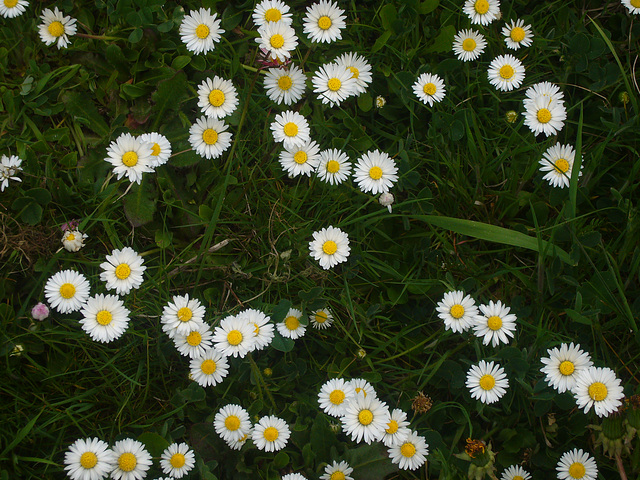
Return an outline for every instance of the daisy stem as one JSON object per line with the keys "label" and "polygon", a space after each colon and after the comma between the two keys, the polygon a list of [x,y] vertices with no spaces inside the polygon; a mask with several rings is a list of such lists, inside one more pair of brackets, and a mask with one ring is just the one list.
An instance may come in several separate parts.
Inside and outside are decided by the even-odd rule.
{"label": "daisy stem", "polygon": [[99,40],[103,40],[107,41],[111,40],[115,41],[116,40],[124,40],[123,38],[117,37],[108,36],[100,35],[94,35],[88,34],[76,33],[75,37],[76,36],[78,37],[85,38]]}
{"label": "daisy stem", "polygon": [[262,388],[264,385],[264,391],[265,391],[270,402],[274,409],[277,409],[276,404],[269,390],[268,389],[262,373],[252,357],[250,353],[246,356],[249,358],[253,372],[255,377],[258,382],[258,386],[260,391],[260,395],[262,398]]}
{"label": "daisy stem", "polygon": [[[240,66],[246,70],[256,73],[261,73],[266,75],[266,72],[260,70],[254,67],[240,63]],[[226,63],[230,65],[232,63],[230,59],[222,58],[217,58],[217,60],[221,60]]]}

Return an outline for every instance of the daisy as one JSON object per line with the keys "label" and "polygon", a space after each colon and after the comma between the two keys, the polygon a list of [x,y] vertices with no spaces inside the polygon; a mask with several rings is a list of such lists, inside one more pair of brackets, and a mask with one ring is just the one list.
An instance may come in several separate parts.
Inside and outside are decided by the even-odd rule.
{"label": "daisy", "polygon": [[362,378],[355,378],[350,380],[350,384],[353,389],[355,395],[361,395],[365,397],[370,397],[377,398],[377,394],[375,390],[371,384],[367,381]]}
{"label": "daisy", "polygon": [[171,145],[165,136],[156,132],[142,134],[140,137],[141,141],[149,144],[152,150],[149,165],[153,169],[168,162],[172,152]]}
{"label": "daisy", "polygon": [[166,448],[161,456],[160,465],[164,473],[169,475],[173,478],[180,478],[187,474],[195,465],[195,456],[193,452],[186,443],[173,443]]}
{"label": "daisy", "polygon": [[262,0],[254,9],[252,16],[254,24],[259,27],[267,23],[275,23],[280,22],[290,26],[292,22],[292,14],[289,13],[290,7],[280,0]]}
{"label": "daisy", "polygon": [[249,438],[250,438],[253,431],[253,427],[249,429],[248,433],[245,434],[238,440],[233,439],[229,440],[225,440],[225,441],[230,448],[234,450],[240,450],[246,443]]}
{"label": "daisy", "polygon": [[206,53],[214,49],[216,43],[220,41],[221,35],[226,32],[220,27],[221,21],[217,19],[217,13],[212,13],[209,9],[201,8],[197,11],[192,11],[184,17],[179,29],[180,36],[187,49],[195,54]]}
{"label": "daisy", "polygon": [[[568,145],[561,145],[559,143],[548,148],[540,162],[540,171],[545,173],[542,180],[547,180],[551,186],[563,188],[569,187],[575,158],[575,152],[572,146]],[[582,175],[582,169],[583,165],[581,162],[581,168],[578,177]]]}
{"label": "daisy", "polygon": [[219,410],[214,419],[214,428],[224,441],[237,440],[241,440],[245,435],[249,433],[253,426],[252,425],[247,411],[239,405],[229,404]]}
{"label": "daisy", "polygon": [[355,392],[350,383],[344,379],[336,378],[328,381],[322,386],[318,398],[319,404],[323,411],[329,415],[336,417],[341,417],[345,414],[345,409],[349,400],[354,396]]}
{"label": "daisy", "polygon": [[521,467],[516,465],[512,465],[503,472],[500,480],[530,480],[532,475]]}
{"label": "daisy", "polygon": [[212,348],[212,343],[213,335],[208,325],[201,323],[193,326],[187,331],[184,333],[176,333],[173,338],[174,344],[180,353],[193,359],[201,357],[208,349]]}
{"label": "daisy", "polygon": [[25,12],[26,8],[29,3],[27,0],[4,0],[0,2],[0,15],[5,18],[13,18],[20,15]]}
{"label": "daisy", "polygon": [[118,296],[98,294],[96,296],[89,298],[82,308],[81,313],[84,317],[80,322],[82,328],[94,341],[98,341],[104,343],[108,343],[120,337],[128,327],[129,321],[129,310],[125,308],[123,303]]}
{"label": "daisy", "polygon": [[271,343],[274,337],[274,326],[270,321],[270,317],[266,316],[262,311],[254,309],[246,309],[236,315],[236,319],[239,320],[246,321],[253,330],[254,338],[253,346],[252,350],[262,350]]}
{"label": "daisy", "polygon": [[311,79],[314,89],[314,93],[318,93],[318,98],[323,104],[327,104],[331,107],[337,106],[348,97],[355,94],[356,90],[356,80],[353,76],[352,72],[334,63],[330,63],[321,66]]}
{"label": "daisy", "polygon": [[349,476],[353,472],[353,468],[349,466],[348,462],[342,461],[340,463],[333,461],[331,466],[327,464],[324,470],[325,473],[321,476],[320,475],[320,480],[353,480],[353,477]]}
{"label": "daisy", "polygon": [[128,133],[122,133],[116,140],[111,143],[107,149],[107,156],[104,160],[110,163],[114,166],[113,170],[116,175],[117,180],[126,175],[130,182],[141,183],[143,173],[148,172],[154,172],[150,166],[152,154],[152,149],[150,145],[139,138],[134,137]]}
{"label": "daisy", "polygon": [[203,114],[207,116],[219,119],[230,115],[236,110],[238,103],[237,92],[231,81],[222,78],[215,75],[214,77],[205,79],[198,87],[197,94],[199,99],[198,104]]}
{"label": "daisy", "polygon": [[417,432],[412,431],[401,444],[393,445],[388,449],[389,456],[393,464],[398,464],[399,468],[405,470],[414,470],[422,466],[426,461],[426,456],[428,453],[428,445],[424,437],[417,435]]}
{"label": "daisy", "polygon": [[205,308],[198,299],[190,298],[188,294],[184,296],[173,296],[172,301],[163,307],[163,313],[161,319],[163,331],[172,339],[176,333],[184,334],[199,326],[204,322]]}
{"label": "daisy", "polygon": [[232,316],[228,316],[221,321],[219,326],[215,328],[213,336],[214,348],[223,355],[243,358],[248,353],[254,349],[255,335],[255,326],[243,319]]}
{"label": "daisy", "polygon": [[200,117],[191,127],[189,131],[190,134],[189,141],[193,149],[202,157],[209,159],[214,159],[219,157],[228,149],[231,144],[232,133],[226,131],[229,127],[223,121],[210,117]]}
{"label": "daisy", "polygon": [[589,354],[581,350],[579,344],[575,345],[572,343],[569,345],[563,343],[560,347],[546,350],[549,357],[542,357],[541,362],[545,365],[540,371],[546,375],[545,381],[560,393],[573,390],[576,384],[576,379],[579,373],[593,365],[591,360]]}
{"label": "daisy", "polygon": [[603,368],[591,366],[577,374],[576,381],[573,391],[578,407],[586,413],[593,407],[596,414],[600,417],[607,417],[611,413],[616,411],[622,404],[622,399],[624,396],[621,380],[617,378],[614,371],[608,368]]}
{"label": "daisy", "polygon": [[394,409],[390,415],[390,419],[381,442],[387,447],[390,447],[394,445],[401,445],[409,435],[411,432],[407,418],[407,414],[403,411],[399,409]]}
{"label": "daisy", "polygon": [[333,316],[329,310],[325,308],[314,311],[309,317],[311,322],[312,327],[319,329],[326,329],[330,327],[333,322]]}
{"label": "daisy", "polygon": [[558,86],[550,82],[544,81],[535,84],[527,89],[525,93],[525,98],[523,101],[525,108],[531,108],[537,98],[542,97],[546,99],[549,104],[557,102],[563,104],[564,102],[564,97],[563,93]]}
{"label": "daisy", "polygon": [[490,64],[488,70],[488,77],[490,82],[497,90],[504,91],[510,91],[520,86],[525,77],[525,69],[520,60],[508,54],[496,57]]}
{"label": "daisy", "polygon": [[41,16],[42,22],[39,26],[39,34],[42,41],[48,46],[56,43],[58,49],[65,47],[70,43],[68,36],[75,35],[77,30],[76,19],[65,15],[55,7],[53,11],[47,8],[43,9]]}
{"label": "daisy", "polygon": [[309,140],[303,144],[298,146],[291,146],[280,152],[279,161],[284,171],[291,177],[295,177],[301,175],[311,176],[311,173],[317,168],[319,161],[319,146],[315,141]]}
{"label": "daisy", "polygon": [[285,447],[290,436],[290,430],[285,421],[275,416],[266,416],[261,418],[259,422],[254,427],[251,438],[258,449],[268,452],[278,451]]}
{"label": "daisy", "polygon": [[500,0],[466,0],[463,9],[464,13],[471,19],[471,23],[476,24],[488,25],[499,17],[500,13]]}
{"label": "daisy", "polygon": [[517,319],[516,315],[509,313],[511,308],[502,304],[500,300],[496,303],[490,301],[488,305],[480,305],[481,315],[476,316],[476,321],[473,326],[475,336],[483,338],[483,344],[487,346],[490,342],[494,348],[502,342],[506,344],[510,341],[507,337],[513,337],[516,326],[515,322]]}
{"label": "daisy", "polygon": [[335,62],[340,68],[344,68],[350,71],[355,82],[354,91],[356,96],[366,92],[369,85],[372,81],[371,65],[366,60],[363,56],[358,55],[355,53],[351,52],[349,53],[345,53],[336,59]]}
{"label": "daisy", "polygon": [[394,160],[386,153],[375,150],[363,154],[358,160],[353,174],[358,186],[362,192],[376,194],[389,191],[398,178],[397,173],[398,170]]}
{"label": "daisy", "polygon": [[564,121],[567,117],[566,113],[566,109],[563,102],[550,101],[547,97],[540,96],[525,104],[526,111],[522,113],[525,117],[525,123],[535,135],[544,133],[547,137],[557,133],[564,127]]}
{"label": "daisy", "polygon": [[270,126],[275,142],[282,142],[285,148],[300,147],[310,140],[310,129],[307,121],[300,113],[289,110],[277,115]]}
{"label": "daisy", "polygon": [[459,31],[454,38],[453,45],[453,50],[459,60],[465,62],[475,60],[483,53],[487,43],[484,36],[476,31],[471,29]]}
{"label": "daisy", "polygon": [[278,331],[283,337],[290,338],[294,340],[304,336],[306,330],[306,326],[300,322],[302,316],[302,312],[294,308],[291,308],[282,322],[277,323],[276,327]]}
{"label": "daisy", "polygon": [[445,84],[439,76],[427,73],[423,73],[413,85],[414,94],[425,104],[427,104],[431,107],[435,103],[441,102],[446,93]]}
{"label": "daisy", "polygon": [[63,235],[61,241],[65,249],[70,252],[76,252],[80,250],[84,245],[84,240],[89,236],[76,230],[67,230]]}
{"label": "daisy", "polygon": [[635,14],[640,14],[640,0],[622,0],[622,4],[628,9],[630,13]]}
{"label": "daisy", "polygon": [[126,439],[115,442],[113,449],[116,459],[116,464],[114,469],[111,473],[111,477],[115,480],[139,480],[146,477],[146,473],[152,464],[152,458],[141,442],[131,439]]}
{"label": "daisy", "polygon": [[77,439],[65,454],[64,462],[68,477],[72,480],[98,480],[106,478],[114,467],[116,459],[114,454],[107,443],[96,438]]}
{"label": "daisy", "polygon": [[472,365],[467,374],[466,386],[470,389],[471,397],[477,399],[486,404],[497,402],[506,392],[506,388],[508,388],[509,383],[503,368],[498,364],[481,360],[478,365]]}
{"label": "daisy", "polygon": [[533,35],[531,31],[531,25],[525,25],[523,20],[520,19],[516,21],[512,20],[510,25],[507,25],[502,28],[502,35],[505,36],[504,40],[508,48],[515,50],[517,50],[521,47],[529,47],[532,43]]}
{"label": "daisy", "polygon": [[479,312],[474,300],[468,295],[464,296],[464,292],[460,291],[452,291],[444,294],[442,301],[437,304],[438,317],[444,321],[445,325],[445,330],[451,330],[456,333],[461,333],[467,330],[473,326]]}
{"label": "daisy", "polygon": [[310,253],[313,258],[319,262],[321,267],[326,270],[333,267],[339,263],[345,262],[350,254],[349,239],[347,234],[338,228],[330,226],[313,233],[313,239],[309,244]]}
{"label": "daisy", "polygon": [[304,25],[303,31],[312,42],[325,42],[329,43],[342,39],[340,31],[346,27],[344,10],[340,9],[337,5],[329,0],[321,0],[318,2],[306,8],[307,12],[303,21]]}
{"label": "daisy", "polygon": [[268,51],[271,58],[280,62],[284,62],[291,56],[291,52],[294,50],[298,43],[295,31],[290,25],[280,22],[275,23],[271,22],[265,24],[258,28],[258,32],[260,36],[255,39],[261,49]]}
{"label": "daisy", "polygon": [[306,88],[306,76],[300,68],[292,64],[288,69],[274,68],[269,68],[265,76],[264,85],[268,97],[273,101],[279,104],[291,105],[298,102],[302,97]]}
{"label": "daisy", "polygon": [[191,378],[203,387],[214,386],[222,382],[228,373],[229,364],[226,357],[213,348],[209,348],[199,357],[195,358],[190,361],[190,370]]}
{"label": "daisy", "polygon": [[358,442],[363,441],[369,444],[373,441],[380,441],[383,437],[385,433],[385,429],[390,421],[390,417],[389,410],[386,404],[370,395],[366,396],[362,395],[355,395],[351,401],[347,404],[344,415],[341,419],[344,432],[351,437],[352,441]]}
{"label": "daisy", "polygon": [[320,179],[325,182],[335,185],[341,184],[350,176],[352,165],[347,154],[341,150],[335,149],[330,149],[320,152],[319,160],[316,171]]}
{"label": "daisy", "polygon": [[104,271],[100,274],[100,280],[106,282],[106,288],[109,290],[115,289],[118,295],[127,294],[133,289],[138,289],[143,281],[143,274],[147,267],[143,265],[143,260],[141,256],[130,247],[124,247],[122,250],[114,249],[111,254],[106,256],[106,262],[101,263],[100,266]]}
{"label": "daisy", "polygon": [[0,162],[0,192],[3,192],[8,185],[10,180],[21,182],[22,181],[19,177],[15,176],[19,171],[22,171],[21,165],[22,161],[19,157],[14,155],[9,157],[2,155]]}
{"label": "daisy", "polygon": [[299,473],[290,473],[292,474],[287,474],[281,477],[281,480],[307,480],[307,477],[306,477]]}
{"label": "daisy", "polygon": [[50,277],[44,288],[45,292],[45,296],[49,304],[61,314],[65,314],[77,311],[81,309],[89,297],[90,293],[90,286],[85,276],[80,273],[70,270],[63,270]]}
{"label": "daisy", "polygon": [[565,479],[596,480],[598,475],[597,465],[594,459],[581,449],[574,449],[563,454],[559,460],[556,469],[558,471],[557,478],[561,480]]}

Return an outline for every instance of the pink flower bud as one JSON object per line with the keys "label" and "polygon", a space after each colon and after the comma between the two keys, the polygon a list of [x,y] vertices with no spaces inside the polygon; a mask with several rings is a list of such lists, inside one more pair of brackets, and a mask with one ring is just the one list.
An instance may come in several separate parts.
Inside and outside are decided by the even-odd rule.
{"label": "pink flower bud", "polygon": [[40,302],[39,303],[35,305],[32,309],[31,314],[34,319],[41,321],[45,319],[49,316],[49,308],[44,303]]}

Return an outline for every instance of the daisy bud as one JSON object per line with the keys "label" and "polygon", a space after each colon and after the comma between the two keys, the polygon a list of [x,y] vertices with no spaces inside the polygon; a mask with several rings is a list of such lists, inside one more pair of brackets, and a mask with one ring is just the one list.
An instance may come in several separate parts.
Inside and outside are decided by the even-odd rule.
{"label": "daisy bud", "polygon": [[514,123],[517,121],[518,117],[518,115],[516,111],[512,110],[508,111],[507,111],[505,115],[505,118],[508,123]]}
{"label": "daisy bud", "polygon": [[394,202],[394,195],[389,192],[385,192],[380,195],[379,199],[379,203],[383,206],[387,207],[389,212],[391,213],[392,212],[392,208],[391,206]]}
{"label": "daisy bud", "polygon": [[384,97],[381,96],[377,96],[375,100],[375,104],[377,108],[382,108],[385,104],[386,106],[386,101]]}
{"label": "daisy bud", "polygon": [[39,303],[35,305],[32,309],[31,313],[32,317],[36,320],[42,321],[47,318],[48,318],[49,314],[49,308],[44,303],[40,302]]}
{"label": "daisy bud", "polygon": [[17,343],[10,353],[9,356],[21,356],[21,355],[24,350],[24,349],[23,345]]}

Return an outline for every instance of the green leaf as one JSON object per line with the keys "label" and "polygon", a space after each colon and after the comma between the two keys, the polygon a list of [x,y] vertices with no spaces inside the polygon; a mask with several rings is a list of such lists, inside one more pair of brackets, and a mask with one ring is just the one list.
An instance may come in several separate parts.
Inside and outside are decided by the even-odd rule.
{"label": "green leaf", "polygon": [[454,37],[456,33],[455,27],[451,25],[446,25],[448,26],[443,27],[439,34],[435,39],[433,44],[427,48],[427,52],[433,52],[442,53],[450,51],[452,47]]}
{"label": "green leaf", "polygon": [[29,203],[24,209],[21,213],[21,220],[26,223],[33,226],[37,224],[41,221],[42,217],[43,209],[39,204],[35,203]]}
{"label": "green leaf", "polygon": [[393,33],[392,31],[388,30],[387,30],[377,39],[372,48],[371,52],[374,53],[378,51],[384,46],[385,46],[387,42]]}
{"label": "green leaf", "polygon": [[133,183],[130,190],[126,195],[124,199],[124,208],[126,216],[132,226],[137,227],[143,225],[152,221],[156,209],[157,193],[151,183],[143,179],[141,185]]}
{"label": "green leaf", "polygon": [[51,202],[52,198],[51,194],[48,190],[41,188],[34,188],[25,192],[25,196],[32,197],[39,205],[45,206]]}
{"label": "green leaf", "polygon": [[101,137],[107,137],[110,132],[108,125],[100,114],[92,99],[87,95],[83,95],[78,92],[68,91],[63,94],[61,99],[65,106],[66,111],[74,118],[74,120],[85,125]]}
{"label": "green leaf", "polygon": [[144,444],[149,453],[154,457],[160,457],[165,449],[169,446],[169,442],[161,436],[156,433],[150,432],[145,432],[138,436],[137,440]]}
{"label": "green leaf", "polygon": [[293,349],[294,345],[294,341],[292,339],[283,337],[277,332],[276,332],[271,344],[272,347],[277,350],[283,352],[289,352]]}
{"label": "green leaf", "polygon": [[348,463],[354,470],[352,474],[353,478],[360,478],[370,480],[382,480],[391,473],[399,471],[397,465],[392,464],[388,456],[386,449],[379,443],[374,443],[371,445],[365,445],[355,448],[347,450],[346,455]]}
{"label": "green leaf", "polygon": [[382,25],[385,30],[392,30],[391,24],[396,20],[397,16],[397,12],[395,7],[392,3],[388,3],[381,8],[380,14]]}
{"label": "green leaf", "polygon": [[357,102],[358,106],[363,112],[367,112],[371,110],[373,102],[372,96],[368,93],[364,93],[357,98]]}
{"label": "green leaf", "polygon": [[332,440],[335,440],[335,436],[329,428],[324,414],[321,413],[317,415],[311,427],[310,436],[310,442],[317,457],[322,459],[330,457],[330,448],[332,444]]}
{"label": "green leaf", "polygon": [[163,231],[158,229],[155,233],[155,242],[158,247],[162,249],[168,248],[172,244],[173,234],[172,232]]}
{"label": "green leaf", "polygon": [[191,62],[191,56],[182,55],[174,58],[172,62],[171,67],[177,70],[181,70],[182,69]]}
{"label": "green leaf", "polygon": [[180,105],[188,96],[188,86],[186,76],[184,72],[180,71],[176,75],[169,79],[159,82],[157,91],[152,96],[152,100],[156,103],[152,109],[152,114],[154,118],[153,126],[150,130],[156,131],[161,122],[166,121],[166,118],[169,113],[178,109]]}
{"label": "green leaf", "polygon": [[137,43],[142,39],[143,35],[143,30],[139,28],[135,28],[131,33],[128,38],[129,42],[133,43],[133,44]]}
{"label": "green leaf", "polygon": [[77,164],[77,152],[70,152],[60,159],[60,163],[63,167],[72,168],[76,166]]}
{"label": "green leaf", "polygon": [[43,412],[42,409],[38,414],[31,419],[19,432],[12,436],[12,441],[4,449],[0,454],[0,458],[4,458],[7,453],[9,452],[23,440],[25,436],[29,433],[36,423],[38,419]]}
{"label": "green leaf", "polygon": [[314,287],[307,291],[299,291],[298,295],[302,300],[306,302],[310,302],[317,298],[323,291],[322,287],[316,286],[318,287]]}
{"label": "green leaf", "polygon": [[421,2],[418,8],[418,11],[422,14],[426,14],[430,13],[436,9],[439,5],[439,0],[428,0]]}
{"label": "green leaf", "polygon": [[286,317],[291,307],[291,302],[283,298],[274,308],[272,313],[271,318],[274,323],[278,323],[283,321]]}
{"label": "green leaf", "polygon": [[289,456],[286,452],[282,451],[281,451],[274,457],[273,462],[273,467],[277,469],[281,469],[285,467],[289,462],[290,460]]}

